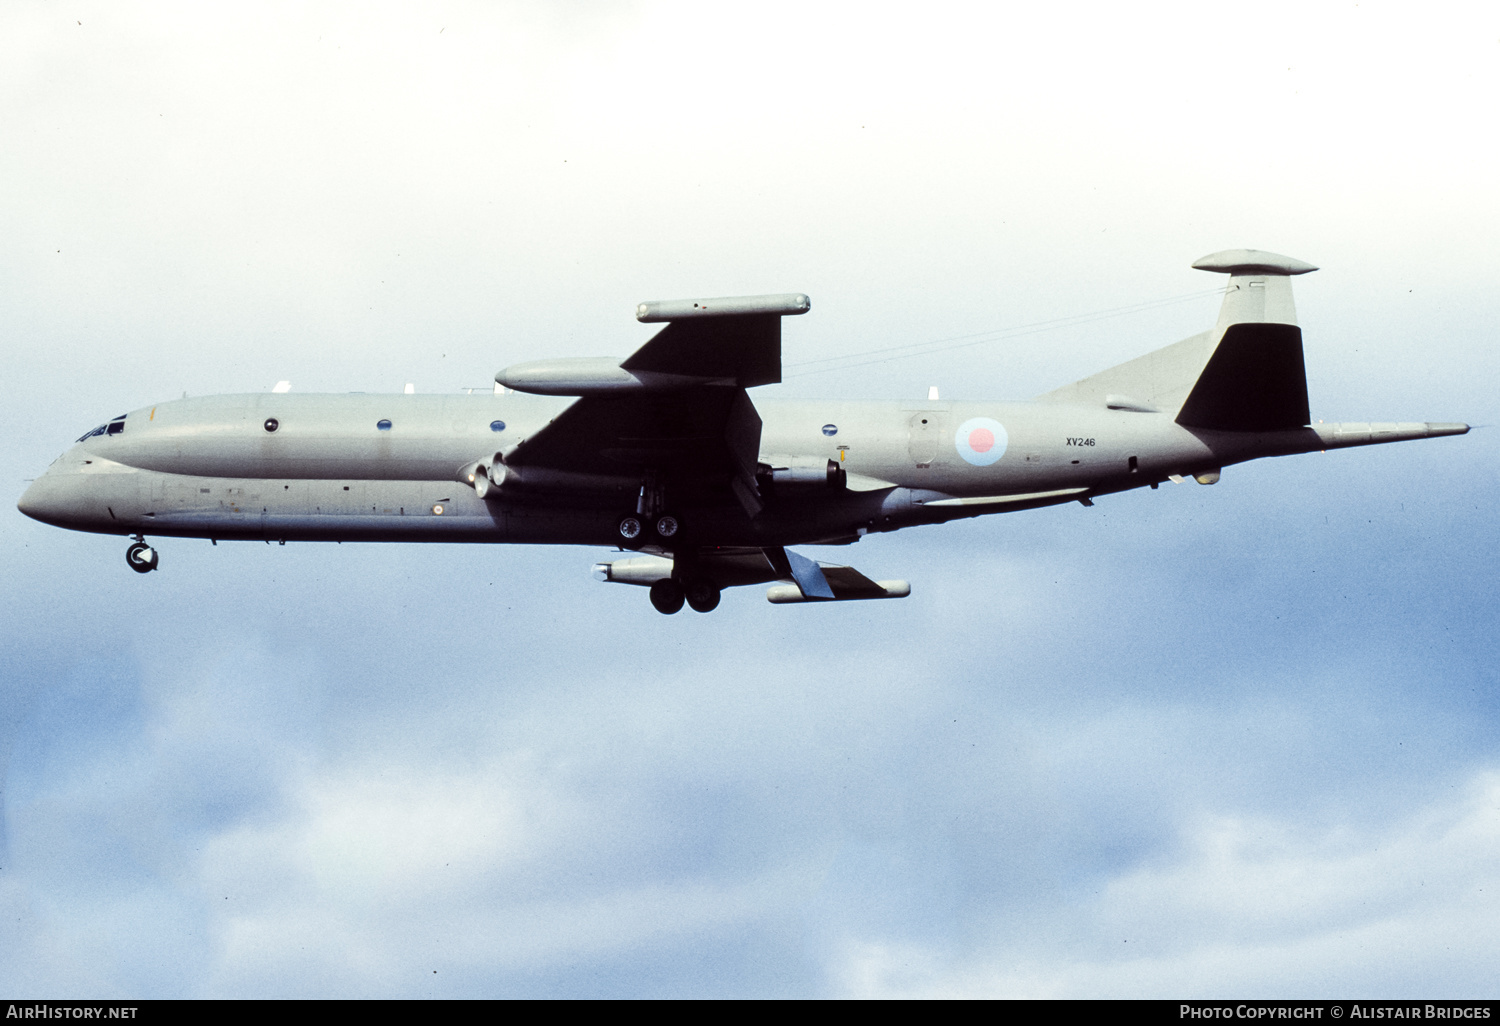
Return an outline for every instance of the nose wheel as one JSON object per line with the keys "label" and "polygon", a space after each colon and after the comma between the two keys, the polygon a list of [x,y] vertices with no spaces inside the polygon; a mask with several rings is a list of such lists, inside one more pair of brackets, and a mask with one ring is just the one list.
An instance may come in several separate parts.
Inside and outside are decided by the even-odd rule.
{"label": "nose wheel", "polygon": [[159,562],[159,552],[142,541],[137,541],[128,548],[126,554],[126,561],[132,570],[142,574],[157,570]]}

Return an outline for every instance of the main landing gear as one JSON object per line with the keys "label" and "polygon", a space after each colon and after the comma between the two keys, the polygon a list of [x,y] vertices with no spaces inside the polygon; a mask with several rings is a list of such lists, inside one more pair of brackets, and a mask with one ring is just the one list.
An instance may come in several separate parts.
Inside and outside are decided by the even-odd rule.
{"label": "main landing gear", "polygon": [[619,542],[625,548],[638,548],[653,541],[667,542],[676,538],[681,528],[681,521],[674,515],[666,514],[653,518],[645,515],[632,513],[622,517],[617,526]]}
{"label": "main landing gear", "polygon": [[676,613],[682,609],[684,602],[684,589],[674,580],[669,578],[657,581],[651,585],[649,594],[652,605],[660,612],[668,615]]}
{"label": "main landing gear", "polygon": [[139,534],[135,536],[135,541],[126,551],[126,561],[130,568],[142,574],[157,570],[159,563],[159,552],[145,543],[144,537]]}
{"label": "main landing gear", "polygon": [[666,490],[653,471],[647,471],[641,485],[634,511],[623,516],[617,523],[618,542],[623,548],[637,549],[654,542],[665,543],[680,542],[679,535],[683,523],[678,516],[665,510],[667,503]]}
{"label": "main landing gear", "polygon": [[710,612],[719,605],[721,594],[720,588],[712,581],[701,578],[691,578],[684,582],[670,578],[657,581],[650,586],[650,599],[653,606],[661,613],[670,615],[680,611],[685,603],[700,614]]}

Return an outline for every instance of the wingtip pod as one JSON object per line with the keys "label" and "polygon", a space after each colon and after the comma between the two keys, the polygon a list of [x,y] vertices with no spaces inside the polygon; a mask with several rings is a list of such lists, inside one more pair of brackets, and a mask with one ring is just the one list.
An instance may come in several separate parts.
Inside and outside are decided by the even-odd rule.
{"label": "wingtip pod", "polygon": [[638,305],[636,311],[637,320],[643,323],[655,323],[693,318],[756,315],[770,315],[787,316],[804,314],[810,310],[810,299],[806,294],[796,293],[741,297],[729,297],[710,299],[642,302]]}
{"label": "wingtip pod", "polygon": [[807,596],[797,584],[776,585],[768,589],[766,595],[768,602],[775,604],[792,604],[814,602],[845,601],[856,601],[887,598],[904,598],[909,596],[911,591],[909,582],[898,580],[872,582],[881,590],[880,594],[870,590],[857,594],[839,594],[832,597]]}
{"label": "wingtip pod", "polygon": [[1234,275],[1255,274],[1286,275],[1298,275],[1316,271],[1318,267],[1297,259],[1271,252],[1252,249],[1231,249],[1207,255],[1190,265],[1195,269]]}

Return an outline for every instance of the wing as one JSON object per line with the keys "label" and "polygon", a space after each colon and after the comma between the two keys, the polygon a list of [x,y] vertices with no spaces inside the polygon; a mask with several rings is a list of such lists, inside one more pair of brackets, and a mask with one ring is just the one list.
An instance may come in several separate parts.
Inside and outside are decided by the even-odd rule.
{"label": "wing", "polygon": [[631,556],[594,565],[594,576],[602,581],[648,586],[681,575],[706,578],[719,588],[774,583],[767,593],[768,601],[778,604],[827,601],[844,601],[907,597],[911,586],[903,580],[874,581],[852,567],[818,562],[779,546],[763,548],[745,547],[719,547],[692,552],[688,566],[680,568],[672,556],[653,554]]}
{"label": "wing", "polygon": [[726,488],[752,517],[762,509],[755,477],[762,423],[745,389],[781,380],[781,316],[805,312],[810,305],[805,294],[640,304],[637,317],[644,322],[668,321],[668,325],[625,361],[553,361],[505,369],[496,380],[520,390],[581,397],[548,425],[505,455],[507,467],[593,476]]}
{"label": "wing", "polygon": [[505,457],[508,467],[541,469],[604,478],[631,477],[645,481],[649,475],[662,482],[727,486],[752,517],[762,509],[754,477],[762,423],[745,389],[731,386],[697,386],[658,393],[648,391],[616,397],[582,397],[541,430],[525,440]]}

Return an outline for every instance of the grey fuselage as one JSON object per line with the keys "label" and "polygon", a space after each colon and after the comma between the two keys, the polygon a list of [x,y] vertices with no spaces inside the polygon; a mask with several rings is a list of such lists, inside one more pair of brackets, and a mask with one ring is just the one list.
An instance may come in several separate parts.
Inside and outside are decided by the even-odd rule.
{"label": "grey fuselage", "polygon": [[[103,533],[277,541],[419,541],[615,545],[620,515],[633,510],[639,478],[594,479],[577,487],[495,489],[483,500],[463,477],[464,468],[541,430],[574,400],[523,395],[267,394],[186,398],[132,411],[115,432],[94,433],[67,451],[27,490],[19,505],[29,516],[65,528]],[[847,474],[847,487],[806,484],[771,489],[763,511],[753,518],[731,501],[669,507],[690,527],[693,545],[754,546],[848,542],[866,533],[1070,501],[1207,472],[1253,458],[1449,433],[1445,426],[1420,424],[1328,425],[1266,433],[1202,431],[1177,425],[1170,414],[1051,402],[1005,402],[760,400],[762,462],[768,466],[836,460]]]}

